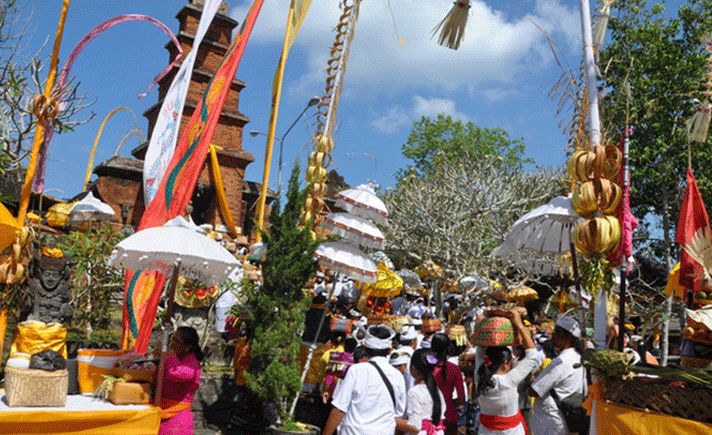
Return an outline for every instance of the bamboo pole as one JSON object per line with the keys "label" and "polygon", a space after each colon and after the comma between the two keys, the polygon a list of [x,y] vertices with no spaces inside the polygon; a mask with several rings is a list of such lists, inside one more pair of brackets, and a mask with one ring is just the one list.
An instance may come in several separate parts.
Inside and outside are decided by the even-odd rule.
{"label": "bamboo pole", "polygon": [[256,242],[261,242],[261,234],[259,230],[263,228],[266,201],[271,165],[276,126],[281,95],[284,72],[286,61],[290,47],[289,41],[291,33],[290,29],[294,14],[294,7],[289,8],[287,27],[285,32],[283,45],[278,67],[273,80],[272,101],[265,153],[265,160],[264,164],[262,185],[257,207],[257,223],[258,231],[256,237]]}
{"label": "bamboo pole", "polygon": [[582,36],[583,41],[584,61],[589,108],[588,112],[589,122],[590,146],[600,145],[601,139],[601,134],[599,113],[598,106],[598,92],[596,80],[596,69],[592,39],[590,8],[588,0],[580,0]]}

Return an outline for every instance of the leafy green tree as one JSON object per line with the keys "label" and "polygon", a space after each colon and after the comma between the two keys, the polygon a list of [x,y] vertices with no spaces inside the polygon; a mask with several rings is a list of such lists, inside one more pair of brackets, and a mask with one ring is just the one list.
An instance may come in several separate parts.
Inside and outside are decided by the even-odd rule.
{"label": "leafy green tree", "polygon": [[[699,38],[712,30],[712,0],[690,0],[679,8],[676,16],[667,15],[664,1],[650,4],[642,0],[622,0],[615,3],[615,12],[609,21],[610,43],[601,53],[601,64],[606,87],[610,96],[604,102],[604,124],[608,127],[610,139],[614,132],[622,132],[628,121],[633,131],[630,147],[631,182],[631,206],[633,213],[641,219],[643,237],[637,237],[637,249],[665,264],[669,270],[679,250],[674,247],[673,241],[685,186],[685,175],[688,164],[688,150],[692,156],[691,162],[704,200],[709,205],[712,198],[712,155],[707,151],[710,144],[688,144],[686,124],[696,110],[693,98],[699,98],[701,79],[705,69],[706,54]],[[672,303],[669,298],[663,306],[661,347],[663,364],[667,363],[669,321]],[[649,310],[645,318],[654,319],[656,314]]]}
{"label": "leafy green tree", "polygon": [[399,171],[400,180],[396,188],[387,190],[382,196],[389,211],[389,226],[384,229],[389,257],[404,267],[412,267],[430,260],[443,267],[448,276],[461,277],[474,271],[483,276],[502,268],[491,257],[492,250],[501,243],[506,232],[517,219],[530,210],[550,200],[565,188],[562,182],[564,175],[561,171],[548,168],[525,169],[531,161],[523,156],[524,144],[520,139],[511,140],[506,132],[500,129],[483,129],[471,123],[464,124],[440,114],[436,120],[425,118],[415,124],[407,142],[403,147],[403,154],[416,162],[411,168]]}
{"label": "leafy green tree", "polygon": [[102,224],[94,231],[73,231],[66,235],[57,237],[55,244],[72,258],[74,263],[72,281],[72,298],[71,302],[74,309],[73,325],[86,329],[88,339],[94,329],[107,329],[110,325],[112,311],[116,310],[116,306],[112,306],[111,302],[113,294],[122,292],[124,283],[121,271],[108,265],[107,261],[115,246],[119,242],[126,236],[122,233],[117,231],[109,224]]}
{"label": "leafy green tree", "polygon": [[[615,141],[623,131],[628,119],[633,131],[630,144],[631,184],[631,209],[637,217],[652,217],[641,221],[645,247],[652,256],[670,265],[675,230],[685,186],[685,173],[688,165],[686,121],[692,117],[695,109],[693,98],[700,97],[699,91],[707,54],[700,42],[700,37],[712,30],[712,0],[691,0],[680,7],[676,17],[667,13],[664,2],[649,4],[644,0],[622,0],[616,2],[609,22],[610,42],[601,53],[600,63],[608,96],[604,101],[604,124],[607,128],[609,139]],[[712,204],[712,154],[708,153],[709,140],[707,144],[692,144],[692,166],[706,204]],[[662,240],[653,238],[652,234],[662,234]]]}
{"label": "leafy green tree", "polygon": [[301,335],[310,298],[302,289],[318,268],[313,255],[321,240],[314,240],[310,232],[311,225],[299,228],[300,213],[309,189],[299,190],[299,167],[295,166],[291,174],[285,209],[280,211],[279,202],[272,207],[269,232],[262,232],[262,239],[268,249],[261,263],[263,282],[262,287],[253,287],[249,295],[249,303],[252,308],[254,334],[251,344],[252,358],[245,376],[251,389],[267,402],[275,403],[279,407],[281,417],[285,417],[288,406],[288,399],[301,391],[300,365],[296,359],[301,345]]}
{"label": "leafy green tree", "polygon": [[434,169],[440,162],[461,159],[475,159],[486,156],[498,156],[502,158],[505,165],[514,166],[525,163],[533,163],[533,161],[524,157],[525,145],[521,139],[512,140],[507,132],[499,128],[482,128],[470,122],[464,123],[449,116],[439,114],[436,119],[422,117],[420,121],[414,123],[413,128],[406,142],[402,147],[403,156],[413,161],[413,165],[398,171],[396,176],[400,181],[411,174],[417,177],[434,175]]}

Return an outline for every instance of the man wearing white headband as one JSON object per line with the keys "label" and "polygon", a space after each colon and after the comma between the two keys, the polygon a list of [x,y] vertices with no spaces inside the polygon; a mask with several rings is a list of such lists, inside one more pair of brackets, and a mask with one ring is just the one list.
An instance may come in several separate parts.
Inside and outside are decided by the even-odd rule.
{"label": "man wearing white headband", "polygon": [[410,361],[414,351],[413,347],[407,346],[403,346],[393,351],[389,356],[389,360],[390,364],[400,371],[403,375],[405,383],[406,394],[415,383],[415,381],[410,371]]}
{"label": "man wearing white headband", "polygon": [[389,364],[387,357],[390,352],[395,333],[391,328],[381,325],[373,325],[366,330],[363,344],[369,357],[369,361],[352,365],[347,372],[345,377],[336,389],[332,403],[333,408],[321,435],[331,435],[338,429],[338,435],[392,435],[395,431],[395,417],[404,415],[406,402],[405,382],[401,373]]}
{"label": "man wearing white headband", "polygon": [[582,328],[575,319],[567,315],[560,315],[556,322],[552,340],[555,348],[560,352],[533,382],[529,390],[530,395],[535,397],[531,412],[530,423],[530,430],[533,435],[547,434],[552,435],[567,435],[570,431],[556,401],[551,395],[554,394],[562,401],[573,404],[580,404],[587,397],[587,385],[584,367],[574,368],[580,361]]}
{"label": "man wearing white headband", "polygon": [[413,325],[406,325],[401,328],[399,336],[399,342],[400,346],[397,348],[407,347],[411,348],[411,351],[416,349],[417,346],[418,332]]}

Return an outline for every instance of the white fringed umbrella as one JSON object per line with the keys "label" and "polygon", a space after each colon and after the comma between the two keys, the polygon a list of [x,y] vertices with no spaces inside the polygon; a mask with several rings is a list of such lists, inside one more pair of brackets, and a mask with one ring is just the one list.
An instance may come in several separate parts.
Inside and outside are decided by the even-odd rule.
{"label": "white fringed umbrella", "polygon": [[[179,216],[159,227],[148,228],[135,233],[117,244],[109,259],[109,264],[115,267],[123,267],[135,270],[147,269],[160,271],[165,274],[172,271],[172,275],[168,290],[168,319],[170,319],[175,292],[179,274],[198,280],[209,286],[224,282],[233,270],[240,265],[239,261],[221,245],[200,232],[200,228]],[[164,365],[167,353],[170,324],[169,321],[163,332],[161,357],[158,371],[155,406],[160,404]]]}
{"label": "white fringed umbrella", "polygon": [[514,223],[506,235],[503,243],[494,250],[494,254],[531,272],[551,275],[558,271],[558,265],[554,259],[546,256],[546,254],[561,254],[570,252],[574,228],[583,218],[577,214],[573,207],[570,197],[558,196],[548,203],[527,213]]}
{"label": "white fringed umbrella", "polygon": [[325,242],[318,246],[314,254],[318,259],[322,267],[347,276],[351,277],[355,280],[363,282],[372,283],[376,281],[378,271],[376,265],[360,250],[356,247],[348,243],[342,242]]}
{"label": "white fringed umbrella", "polygon": [[111,206],[98,199],[90,191],[84,198],[76,202],[69,211],[69,218],[71,223],[75,223],[90,220],[110,220],[115,214],[115,212]]}
{"label": "white fringed umbrella", "polygon": [[372,187],[365,185],[359,185],[358,187],[350,189],[337,193],[337,197],[336,206],[358,216],[372,219],[375,223],[386,225],[388,213],[386,206],[376,195]]}
{"label": "white fringed umbrella", "polygon": [[335,234],[361,246],[377,249],[382,249],[384,244],[384,236],[378,227],[366,219],[352,214],[344,213],[332,213],[325,216],[321,226]]}
{"label": "white fringed umbrella", "polygon": [[217,242],[204,235],[199,233],[199,227],[190,224],[183,217],[178,217],[161,226],[145,229],[137,232],[117,244],[109,260],[110,264],[115,267],[123,267],[133,270],[149,269],[158,270],[165,274],[178,260],[181,274],[189,278],[196,279],[208,285],[219,284],[225,281],[234,268],[239,267],[239,262],[233,255]]}

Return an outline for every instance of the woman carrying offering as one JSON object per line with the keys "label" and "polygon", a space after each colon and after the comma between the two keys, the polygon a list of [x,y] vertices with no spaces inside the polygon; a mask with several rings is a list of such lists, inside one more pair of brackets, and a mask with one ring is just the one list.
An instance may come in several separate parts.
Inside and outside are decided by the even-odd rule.
{"label": "woman carrying offering", "polygon": [[436,383],[433,376],[433,371],[438,361],[428,349],[417,349],[411,359],[410,372],[416,383],[407,393],[407,414],[408,420],[396,418],[396,428],[401,432],[422,435],[444,435],[444,429],[443,420],[445,412],[445,400]]}
{"label": "woman carrying offering", "polygon": [[524,359],[513,368],[511,350],[504,346],[488,347],[484,353],[484,361],[480,366],[477,372],[477,384],[478,400],[481,408],[480,421],[480,435],[523,435],[528,434],[527,426],[519,408],[518,386],[537,365],[537,354],[534,343],[530,334],[523,324],[519,311],[512,309],[509,316],[520,337],[525,349]]}
{"label": "woman carrying offering", "polygon": [[198,335],[195,329],[191,327],[179,327],[171,337],[169,356],[166,356],[161,395],[161,421],[159,435],[193,435],[193,414],[190,409],[196,392],[200,384],[201,368],[199,361],[204,357],[200,348]]}

